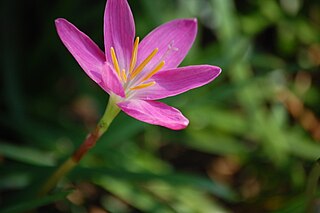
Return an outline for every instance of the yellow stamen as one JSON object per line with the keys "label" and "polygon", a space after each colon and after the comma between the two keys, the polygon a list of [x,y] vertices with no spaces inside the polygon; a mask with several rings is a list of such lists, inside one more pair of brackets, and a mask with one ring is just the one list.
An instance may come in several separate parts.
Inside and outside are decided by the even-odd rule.
{"label": "yellow stamen", "polygon": [[134,43],[133,52],[132,51],[132,56],[131,60],[129,73],[133,73],[132,72],[136,64],[137,58],[138,47],[139,41],[139,37],[137,37]]}
{"label": "yellow stamen", "polygon": [[121,74],[122,80],[126,83],[127,82],[127,78],[126,74],[125,69],[123,69]]}
{"label": "yellow stamen", "polygon": [[140,65],[132,72],[131,79],[135,78],[143,69],[151,60],[156,54],[158,52],[158,48],[157,48],[152,51],[152,52]]}
{"label": "yellow stamen", "polygon": [[166,61],[162,61],[156,66],[158,67],[154,67],[156,68],[152,70],[147,76],[142,79],[142,81],[146,81],[147,80],[153,76],[155,74],[164,66],[165,62]]}
{"label": "yellow stamen", "polygon": [[119,77],[120,75],[120,69],[117,58],[115,52],[114,48],[112,46],[110,50],[111,50],[111,55],[114,66],[115,69]]}
{"label": "yellow stamen", "polygon": [[152,86],[156,83],[153,81],[148,83],[142,84],[141,84],[137,86],[130,88],[130,90],[136,90],[141,89]]}

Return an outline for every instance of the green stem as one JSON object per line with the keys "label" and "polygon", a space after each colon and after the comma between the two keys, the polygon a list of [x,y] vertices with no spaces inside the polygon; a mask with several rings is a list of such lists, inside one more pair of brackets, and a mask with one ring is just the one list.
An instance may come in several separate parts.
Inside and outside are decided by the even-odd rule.
{"label": "green stem", "polygon": [[306,192],[307,205],[306,206],[306,212],[313,212],[314,199],[316,192],[320,175],[320,159],[318,159],[316,163],[312,169],[308,178]]}
{"label": "green stem", "polygon": [[65,176],[68,172],[74,168],[88,151],[93,147],[94,147],[99,138],[107,131],[113,119],[117,116],[120,111],[116,104],[114,96],[110,96],[108,104],[104,114],[100,121],[96,127],[87,137],[77,150],[61,165],[55,171],[48,179],[43,185],[38,193],[39,196],[42,196],[46,194],[54,188],[61,178]]}

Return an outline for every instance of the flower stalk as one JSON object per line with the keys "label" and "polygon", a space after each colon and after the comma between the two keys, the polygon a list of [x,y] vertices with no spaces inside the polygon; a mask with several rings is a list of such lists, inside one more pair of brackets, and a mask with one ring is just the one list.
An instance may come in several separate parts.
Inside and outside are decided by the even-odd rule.
{"label": "flower stalk", "polygon": [[120,111],[116,104],[114,96],[110,96],[108,104],[104,114],[96,127],[87,137],[77,150],[62,164],[58,167],[55,171],[47,180],[43,185],[38,193],[39,196],[43,196],[45,195],[54,188],[61,178],[62,178],[77,165],[86,153],[93,147],[94,147],[99,138],[107,131],[113,119],[117,116]]}
{"label": "flower stalk", "polygon": [[90,149],[95,146],[95,145],[97,141],[108,129],[110,125],[113,120],[118,114],[120,110],[117,106],[115,100],[115,98],[111,95],[109,99],[108,105],[103,116],[100,121],[96,127],[87,137],[83,143],[74,153],[71,158],[72,158],[74,162],[78,163],[87,152]]}

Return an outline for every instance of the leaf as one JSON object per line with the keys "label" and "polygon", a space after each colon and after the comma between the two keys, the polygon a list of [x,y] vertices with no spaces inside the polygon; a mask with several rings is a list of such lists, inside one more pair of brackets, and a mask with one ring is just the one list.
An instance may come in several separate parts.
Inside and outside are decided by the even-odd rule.
{"label": "leaf", "polygon": [[237,140],[230,136],[217,133],[216,134],[208,132],[202,131],[195,131],[191,133],[190,134],[190,135],[192,139],[189,139],[185,140],[185,145],[186,145],[192,148],[206,153],[217,154],[225,155],[226,154],[238,154],[236,155],[247,154],[250,150],[239,140]]}
{"label": "leaf", "polygon": [[298,156],[307,160],[311,160],[313,161],[319,158],[320,152],[320,145],[312,142],[302,137],[300,137],[295,134],[294,134],[289,138],[291,139],[290,144],[290,150],[294,155]]}
{"label": "leaf", "polygon": [[79,177],[84,178],[90,178],[95,177],[98,175],[107,175],[117,179],[121,179],[129,181],[133,181],[142,182],[158,180],[164,181],[174,186],[179,185],[186,185],[195,187],[211,193],[219,197],[223,198],[227,200],[232,201],[236,200],[236,196],[234,192],[226,186],[220,183],[201,177],[193,175],[180,173],[172,173],[158,174],[147,172],[133,172],[122,170],[118,170],[106,168],[87,168],[77,167],[71,174],[72,179],[78,179]]}
{"label": "leaf", "polygon": [[71,191],[66,191],[68,192],[60,192],[52,195],[48,195],[48,196],[35,199],[36,198],[34,198],[17,203],[12,206],[7,207],[2,209],[0,209],[0,212],[5,213],[15,213],[26,212],[51,203],[64,199],[70,192]]}
{"label": "leaf", "polygon": [[286,203],[285,206],[273,212],[276,213],[283,213],[300,212],[305,212],[306,208],[306,197],[304,194],[296,197]]}
{"label": "leaf", "polygon": [[244,116],[239,113],[216,108],[210,107],[198,107],[194,109],[189,111],[190,117],[194,123],[190,125],[195,128],[196,130],[198,126],[202,127],[201,126],[209,125],[217,129],[223,130],[225,132],[233,134],[240,134],[247,131],[248,129],[248,125],[246,121]]}
{"label": "leaf", "polygon": [[[135,185],[126,181],[103,176],[105,177],[94,178],[94,182],[105,189],[109,192],[125,201],[132,206],[138,209],[142,212],[158,212],[169,213],[176,212],[170,203],[166,200],[160,199],[147,192],[142,189],[144,188]],[[114,209],[113,212],[117,212],[117,209]],[[110,206],[107,208],[110,209]]]}
{"label": "leaf", "polygon": [[160,213],[169,212],[225,212],[218,204],[213,201],[211,197],[206,193],[189,185],[181,185],[172,187],[170,184],[162,181],[155,181],[148,183],[133,184],[126,181],[112,178],[103,176],[105,177],[99,177],[94,179],[95,183],[113,194],[129,203],[131,205],[143,212],[162,212]]}
{"label": "leaf", "polygon": [[55,162],[52,156],[38,150],[22,146],[17,146],[1,141],[0,144],[0,155],[2,155],[5,157],[18,161],[35,165],[51,166],[55,165]]}

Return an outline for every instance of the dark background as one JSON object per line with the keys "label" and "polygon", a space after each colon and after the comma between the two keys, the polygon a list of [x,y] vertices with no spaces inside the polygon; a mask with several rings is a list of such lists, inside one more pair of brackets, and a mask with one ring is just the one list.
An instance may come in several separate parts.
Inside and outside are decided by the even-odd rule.
{"label": "dark background", "polygon": [[[89,79],[60,41],[55,30],[54,20],[59,17],[66,18],[87,34],[102,48],[103,44],[103,16],[105,1],[74,0],[34,1],[2,0],[0,4],[1,27],[0,160],[0,207],[15,212],[38,207],[40,212],[268,212],[303,212],[310,200],[311,191],[305,192],[307,186],[316,190],[317,170],[310,171],[320,155],[320,103],[319,94],[320,76],[319,72],[320,56],[320,5],[319,1],[287,0],[252,1],[214,0],[128,0],[135,18],[137,35],[142,38],[155,27],[172,19],[194,17],[198,18],[198,35],[195,43],[182,65],[201,64],[210,64],[222,67],[223,73],[211,84],[164,101],[181,110],[190,119],[190,126],[182,131],[174,131],[140,122],[123,114],[119,115],[107,133],[81,162],[79,166],[63,180],[48,200],[32,198],[41,182],[78,146],[100,118],[109,98],[96,84]],[[69,188],[72,192],[65,198]]]}

